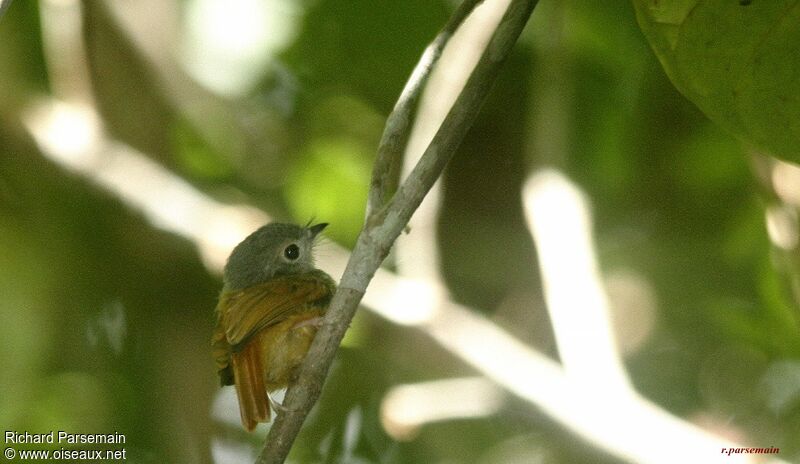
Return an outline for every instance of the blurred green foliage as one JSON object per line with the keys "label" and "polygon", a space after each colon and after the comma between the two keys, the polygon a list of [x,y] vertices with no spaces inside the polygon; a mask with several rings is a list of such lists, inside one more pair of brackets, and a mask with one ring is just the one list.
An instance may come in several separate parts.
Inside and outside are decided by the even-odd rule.
{"label": "blurred green foliage", "polygon": [[[721,126],[786,158],[797,159],[786,136],[774,136],[753,92],[745,108],[727,96],[734,77],[756,71],[727,72],[718,65],[723,48],[690,49],[705,36],[668,44],[693,2],[675,2],[676,9],[653,10],[650,3],[568,1],[541,2],[526,33],[502,73],[479,118],[446,171],[439,229],[443,273],[454,299],[485,314],[525,342],[556,357],[535,262],[536,255],[522,217],[520,188],[529,171],[550,165],[560,169],[585,190],[592,203],[600,262],[605,273],[633,272],[652,287],[656,303],[655,326],[626,358],[634,384],[644,395],[682,418],[727,424],[754,446],[779,446],[782,459],[800,461],[800,377],[797,306],[787,282],[797,275],[794,266],[775,267],[784,257],[770,246],[763,219],[766,202],[742,147],[675,91],[641,33],[635,12],[675,85]],[[213,445],[225,444],[247,453],[260,447],[262,435],[249,435],[211,414],[218,389],[209,348],[213,309],[221,283],[202,263],[193,244],[156,228],[123,201],[44,157],[21,122],[31,105],[54,90],[45,63],[38,2],[16,1],[0,21],[0,308],[0,360],[0,424],[5,430],[117,432],[127,434],[129,462],[211,462]],[[302,1],[296,37],[263,73],[256,88],[231,99],[194,87],[201,103],[171,91],[163,80],[180,78],[153,64],[102,2],[83,1],[83,32],[93,91],[106,128],[114,138],[136,148],[217,200],[252,202],[280,220],[331,222],[327,236],[343,245],[353,244],[361,225],[370,168],[384,120],[421,51],[448,17],[452,1]],[[294,462],[515,462],[576,463],[619,462],[576,437],[529,405],[513,398],[493,417],[431,424],[409,443],[392,440],[379,424],[380,401],[393,385],[475,373],[416,330],[392,325],[362,310],[353,323],[357,336],[340,352],[323,395],[293,451]],[[734,2],[700,2],[696,28],[739,6]],[[789,28],[770,49],[789,54],[797,33]],[[691,85],[717,80],[715,91],[700,95]],[[784,4],[755,1],[743,15]],[[744,45],[760,39],[736,33],[727,43]],[[188,0],[176,2],[177,26]],[[159,44],[178,56],[178,43]],[[798,127],[787,105],[788,128]],[[797,60],[782,54],[776,58],[796,66]],[[783,89],[796,89],[796,78]]]}
{"label": "blurred green foliage", "polygon": [[761,1],[635,0],[638,18],[644,32],[676,87],[716,122],[739,138],[772,155],[796,162],[800,160],[798,141],[800,137],[800,78],[800,61],[796,58],[800,52],[800,5],[794,0]]}
{"label": "blurred green foliage", "polygon": [[287,179],[287,200],[295,217],[319,217],[336,224],[341,224],[340,228],[330,233],[330,237],[351,245],[360,230],[360,223],[364,215],[368,185],[371,172],[365,161],[369,153],[367,147],[359,146],[352,141],[344,140],[325,139],[308,147],[308,153],[303,154],[306,163],[289,172]]}

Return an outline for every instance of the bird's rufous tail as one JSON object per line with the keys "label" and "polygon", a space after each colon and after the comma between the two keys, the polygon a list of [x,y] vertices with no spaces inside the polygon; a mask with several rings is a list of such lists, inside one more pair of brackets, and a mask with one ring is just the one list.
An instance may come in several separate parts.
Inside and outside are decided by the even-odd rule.
{"label": "bird's rufous tail", "polygon": [[265,371],[259,343],[249,343],[241,352],[232,353],[231,357],[242,424],[249,431],[254,430],[258,422],[269,422],[271,413],[263,376]]}

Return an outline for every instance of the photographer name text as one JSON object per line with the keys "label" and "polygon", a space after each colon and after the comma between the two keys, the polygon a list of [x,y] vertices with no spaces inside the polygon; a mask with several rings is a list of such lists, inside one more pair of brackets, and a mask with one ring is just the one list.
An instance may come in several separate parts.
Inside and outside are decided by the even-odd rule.
{"label": "photographer name text", "polygon": [[5,431],[5,443],[8,444],[122,444],[126,443],[126,439],[125,435],[116,432],[107,434],[94,434],[70,433],[63,431],[51,431],[44,433],[36,433],[9,431]]}

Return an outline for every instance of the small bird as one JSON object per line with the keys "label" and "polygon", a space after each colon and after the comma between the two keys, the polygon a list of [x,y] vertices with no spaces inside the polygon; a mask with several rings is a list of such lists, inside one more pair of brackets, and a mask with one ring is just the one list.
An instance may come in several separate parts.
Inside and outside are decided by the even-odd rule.
{"label": "small bird", "polygon": [[268,393],[286,387],[305,357],[336,287],[332,277],[314,266],[313,250],[318,234],[329,224],[323,223],[304,227],[292,224],[270,223],[255,231],[236,246],[227,261],[223,275],[224,284],[216,309],[216,325],[212,339],[213,354],[221,385],[235,385],[242,424],[247,431],[254,430],[258,422],[270,422],[271,408],[280,410],[281,406],[272,401]]}

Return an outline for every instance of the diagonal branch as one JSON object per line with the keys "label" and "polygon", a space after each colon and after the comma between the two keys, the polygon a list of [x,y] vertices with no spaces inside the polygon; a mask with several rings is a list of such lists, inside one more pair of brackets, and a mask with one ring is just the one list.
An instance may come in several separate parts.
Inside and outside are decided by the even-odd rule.
{"label": "diagonal branch", "polygon": [[470,14],[483,0],[465,0],[455,11],[448,22],[426,49],[411,74],[386,122],[377,152],[367,203],[367,217],[384,206],[399,184],[401,156],[408,138],[413,119],[413,113],[416,109],[418,101],[432,71],[453,34]]}
{"label": "diagonal branch", "polygon": [[393,243],[442,171],[474,121],[501,67],[517,40],[536,4],[537,0],[512,0],[464,88],[417,165],[385,208],[371,212],[360,235],[323,323],[300,370],[297,382],[289,388],[284,401],[287,412],[279,415],[271,428],[257,464],[283,463],[308,413],[318,399],[326,376],[342,338],[372,277],[388,253]]}

